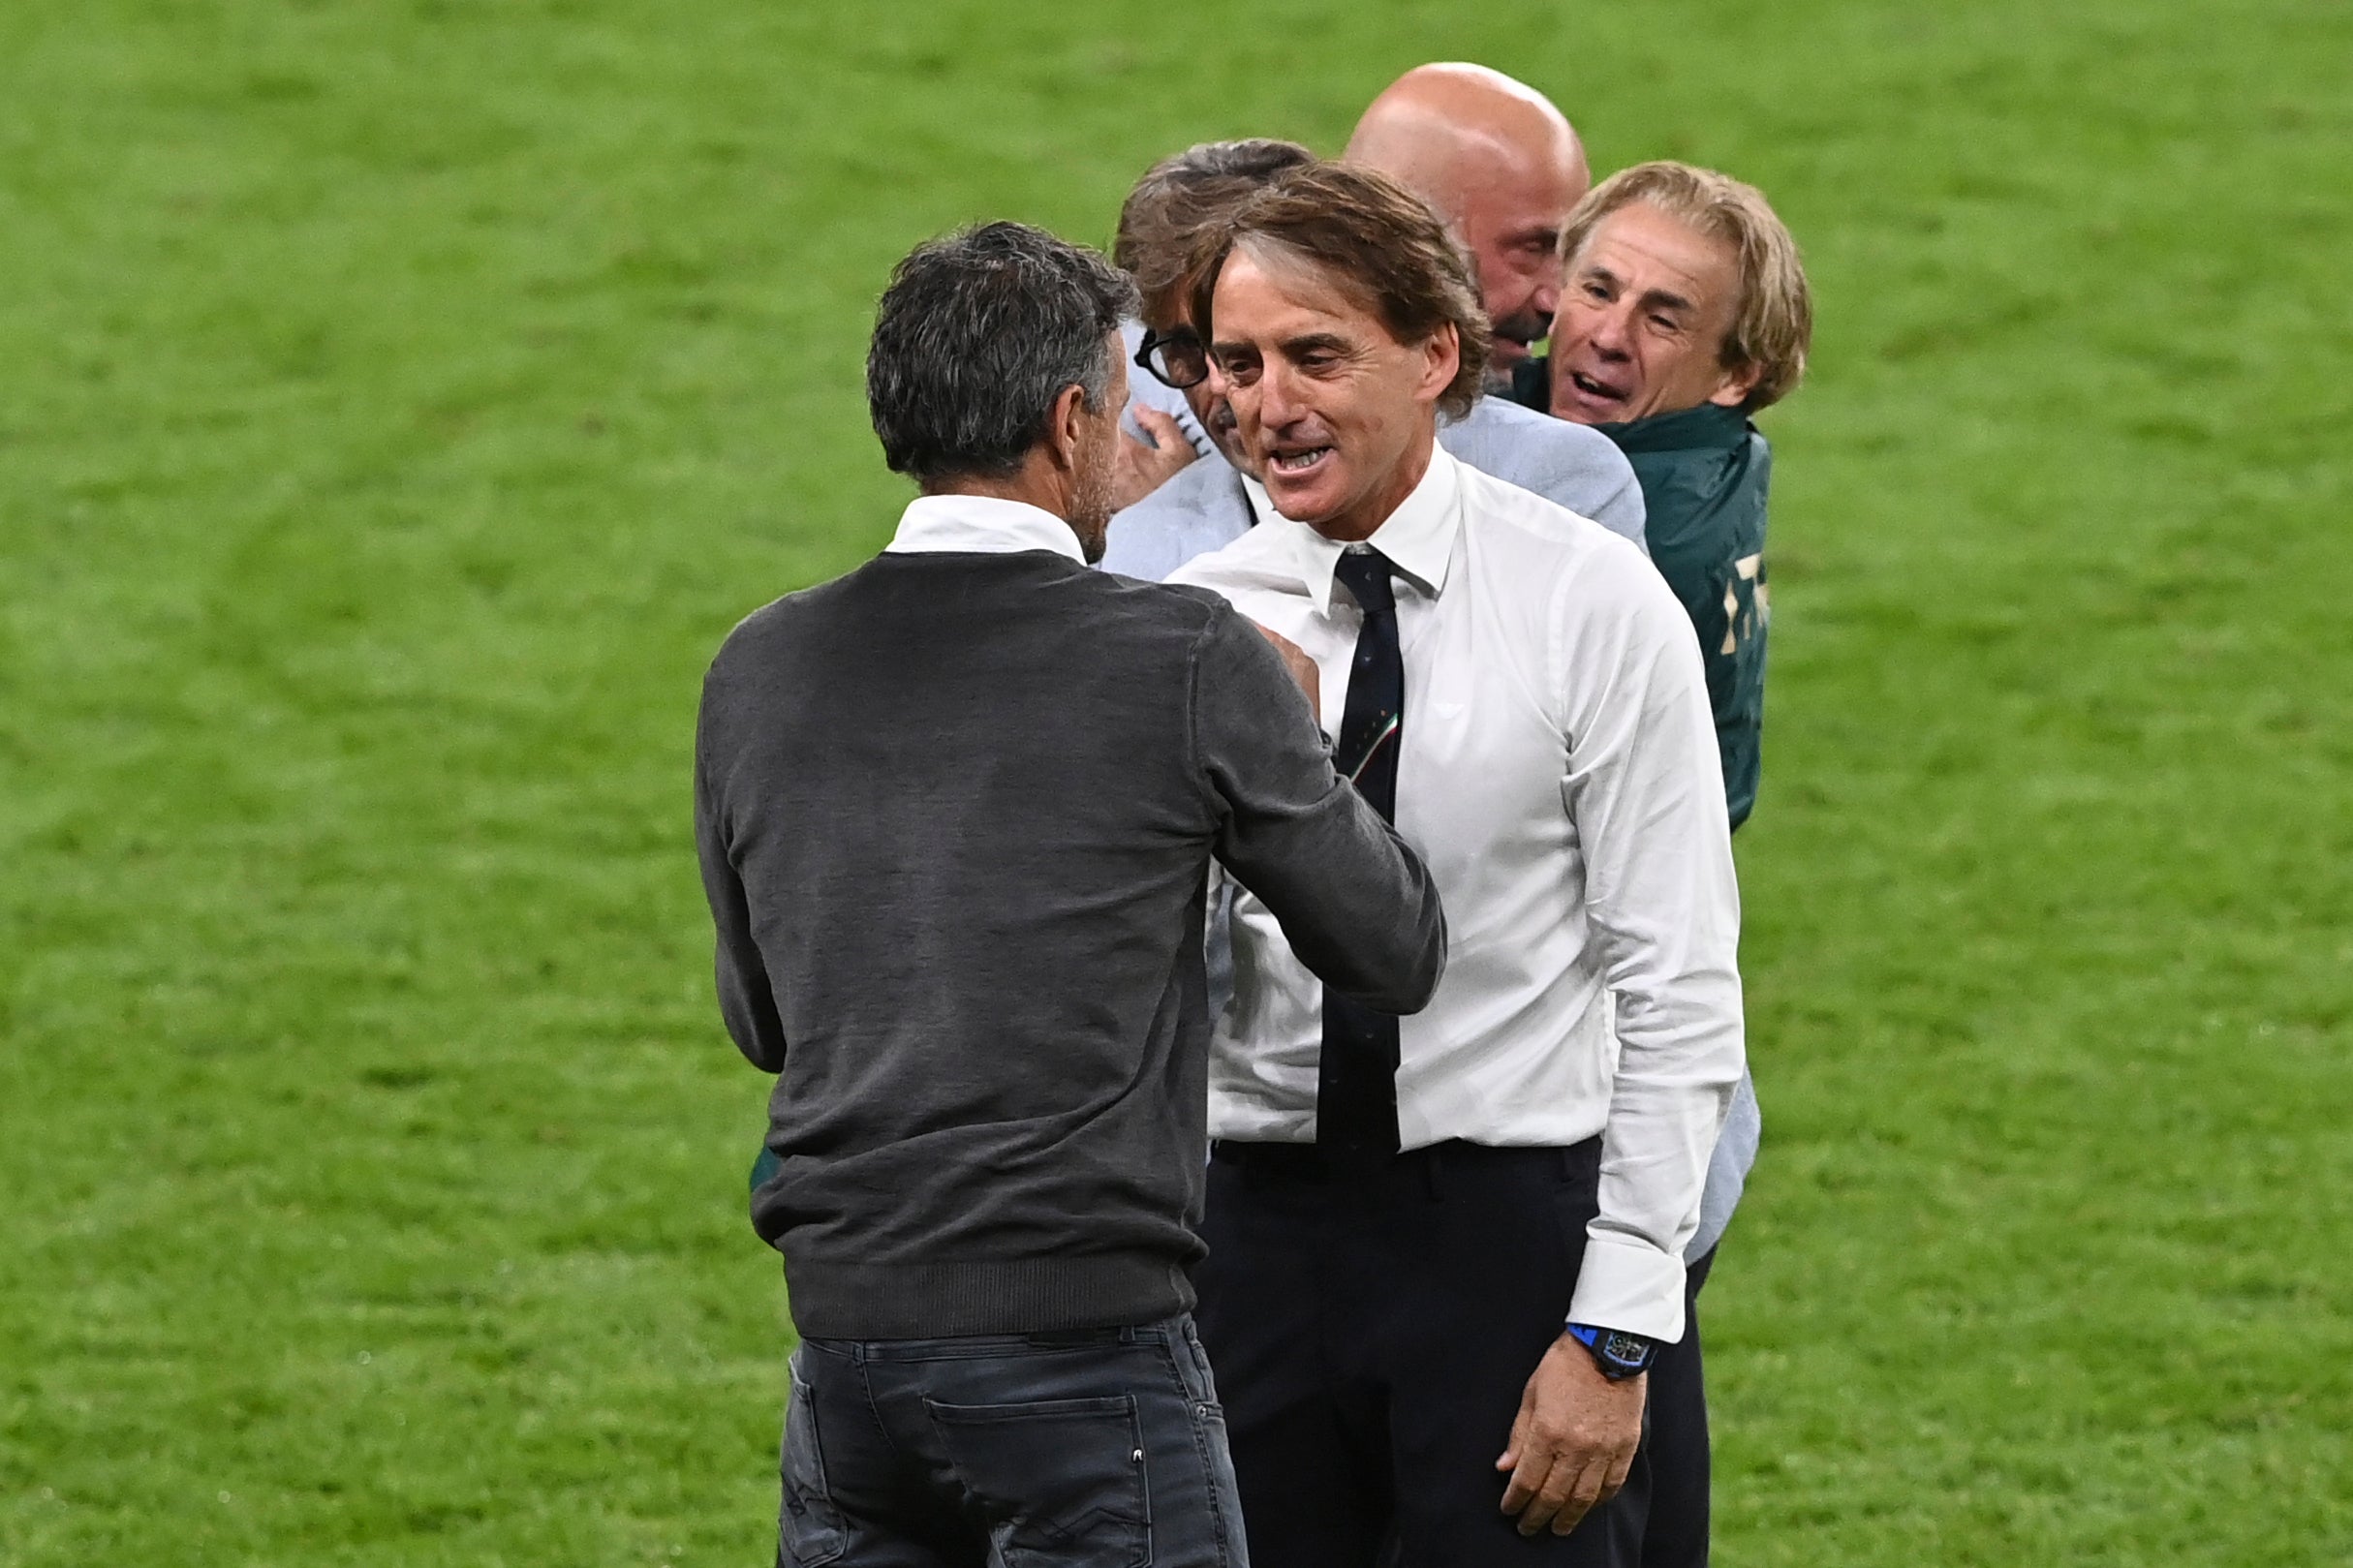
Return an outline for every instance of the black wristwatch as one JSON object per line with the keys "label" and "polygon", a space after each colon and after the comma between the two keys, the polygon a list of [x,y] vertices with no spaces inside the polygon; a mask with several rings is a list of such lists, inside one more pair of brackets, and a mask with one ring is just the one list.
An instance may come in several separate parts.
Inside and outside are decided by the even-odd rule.
{"label": "black wristwatch", "polygon": [[1585,1346],[1605,1377],[1612,1381],[1625,1381],[1647,1371],[1656,1359],[1659,1347],[1656,1340],[1619,1331],[1569,1323],[1565,1332]]}

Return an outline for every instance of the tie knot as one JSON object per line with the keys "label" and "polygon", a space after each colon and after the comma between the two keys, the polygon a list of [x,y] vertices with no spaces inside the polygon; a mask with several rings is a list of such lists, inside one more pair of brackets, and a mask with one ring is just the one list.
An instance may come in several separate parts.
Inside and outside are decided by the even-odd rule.
{"label": "tie knot", "polygon": [[1351,547],[1343,551],[1336,564],[1335,575],[1353,595],[1360,608],[1368,615],[1393,613],[1395,605],[1391,576],[1392,563],[1377,549]]}

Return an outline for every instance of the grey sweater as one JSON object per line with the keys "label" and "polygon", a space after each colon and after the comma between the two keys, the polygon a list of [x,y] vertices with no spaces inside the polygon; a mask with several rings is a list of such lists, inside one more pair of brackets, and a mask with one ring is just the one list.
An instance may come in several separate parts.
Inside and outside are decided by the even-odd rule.
{"label": "grey sweater", "polygon": [[702,872],[717,929],[717,985],[728,1029],[751,1062],[776,1074],[768,1144],[781,1165],[754,1196],[755,1226],[783,1252],[798,1329],[817,1338],[919,1337],[1140,1323],[1189,1308],[1206,1153],[1203,900],[1212,855],[1276,911],[1300,957],[1329,984],[1387,1011],[1414,1011],[1428,1000],[1443,965],[1443,917],[1427,870],[1335,771],[1305,699],[1263,638],[1215,596],[1102,574],[1045,552],[893,554],[754,613],[727,640],[706,676],[697,739],[695,816]]}

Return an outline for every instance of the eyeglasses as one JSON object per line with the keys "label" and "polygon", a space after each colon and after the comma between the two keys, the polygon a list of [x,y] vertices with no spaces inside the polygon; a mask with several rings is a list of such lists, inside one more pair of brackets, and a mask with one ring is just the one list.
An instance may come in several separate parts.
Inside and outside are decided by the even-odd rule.
{"label": "eyeglasses", "polygon": [[1199,338],[1189,328],[1181,328],[1165,336],[1148,327],[1133,362],[1171,389],[1182,389],[1197,385],[1207,380],[1209,373],[1207,353]]}

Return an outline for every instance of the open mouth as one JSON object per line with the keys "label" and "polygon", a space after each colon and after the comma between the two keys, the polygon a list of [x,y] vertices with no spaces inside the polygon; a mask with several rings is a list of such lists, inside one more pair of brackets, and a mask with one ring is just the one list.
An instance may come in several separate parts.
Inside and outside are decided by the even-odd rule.
{"label": "open mouth", "polygon": [[1498,320],[1492,325],[1492,335],[1495,346],[1510,353],[1523,352],[1531,345],[1549,336],[1552,324],[1550,317],[1527,312]]}
{"label": "open mouth", "polygon": [[1603,384],[1587,375],[1572,370],[1568,374],[1569,383],[1581,393],[1588,397],[1598,401],[1617,402],[1623,401],[1626,395],[1624,390]]}
{"label": "open mouth", "polygon": [[1299,477],[1313,473],[1333,454],[1334,448],[1327,445],[1288,451],[1278,451],[1270,455],[1269,464],[1271,470],[1287,477]]}

